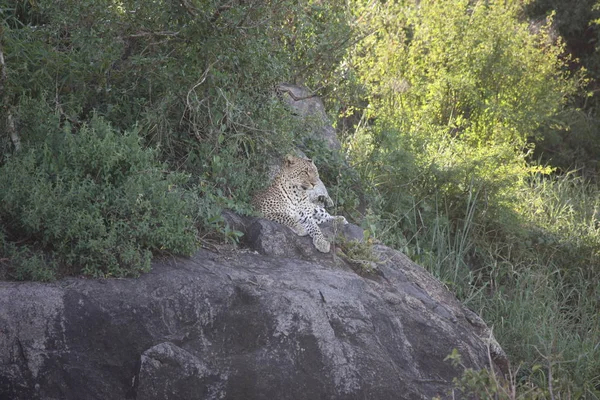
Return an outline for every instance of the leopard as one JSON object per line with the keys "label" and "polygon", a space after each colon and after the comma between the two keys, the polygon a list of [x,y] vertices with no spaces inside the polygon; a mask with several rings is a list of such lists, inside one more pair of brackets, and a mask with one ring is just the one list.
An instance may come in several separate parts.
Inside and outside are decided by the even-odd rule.
{"label": "leopard", "polygon": [[325,202],[329,197],[325,188],[324,195],[322,190],[317,189],[317,193],[311,202],[310,191],[314,191],[319,185],[323,185],[320,179],[317,167],[311,159],[287,155],[279,172],[268,188],[255,194],[252,201],[253,207],[267,219],[286,225],[294,232],[300,236],[309,235],[318,251],[325,253],[329,253],[331,246],[330,242],[325,238],[318,225],[326,221],[337,220],[348,223],[344,217],[332,216],[320,205],[320,201]]}
{"label": "leopard", "polygon": [[319,178],[314,188],[307,190],[309,201],[315,205],[313,216],[319,225],[325,222],[330,221],[340,222],[344,224],[349,224],[344,216],[331,216],[325,209],[325,207],[331,207],[335,204],[329,195],[324,183]]}
{"label": "leopard", "polygon": [[319,179],[316,184],[314,188],[307,191],[309,197],[309,201],[320,207],[332,207],[334,204],[333,200],[331,199],[325,186],[321,180]]}

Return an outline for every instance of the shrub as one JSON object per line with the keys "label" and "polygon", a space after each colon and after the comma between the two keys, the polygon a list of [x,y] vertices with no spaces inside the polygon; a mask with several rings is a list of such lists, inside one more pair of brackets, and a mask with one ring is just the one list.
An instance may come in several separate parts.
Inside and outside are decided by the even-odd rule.
{"label": "shrub", "polygon": [[[8,160],[0,169],[0,218],[5,228],[9,241],[30,244],[30,248],[42,249],[66,271],[97,276],[130,276],[150,269],[151,252],[170,252],[189,255],[196,247],[196,233],[190,213],[190,208],[178,188],[188,180],[185,175],[166,171],[165,166],[158,162],[154,150],[142,148],[136,131],[119,134],[100,118],[95,118],[73,134],[68,126],[61,131],[50,129],[44,142]],[[40,259],[33,257],[27,265],[15,263],[13,275],[18,278],[35,278],[36,273],[31,273],[32,263]]]}
{"label": "shrub", "polygon": [[364,29],[375,33],[359,44],[349,59],[358,72],[358,82],[369,89],[369,105],[363,110],[372,123],[360,130],[353,140],[367,142],[367,151],[359,144],[350,144],[359,150],[357,157],[371,164],[368,179],[375,181],[386,201],[386,211],[392,211],[411,201],[407,195],[397,200],[399,183],[411,182],[410,189],[404,191],[422,199],[436,193],[448,199],[449,211],[464,210],[464,204],[459,204],[471,185],[478,187],[493,204],[507,201],[530,172],[525,159],[529,151],[527,140],[535,136],[539,127],[552,124],[554,116],[564,103],[565,96],[575,91],[577,85],[563,73],[564,63],[559,57],[563,47],[551,44],[544,30],[538,35],[532,35],[525,23],[518,22],[515,6],[461,0],[450,2],[423,1],[418,7],[393,6],[369,11],[363,19]]}

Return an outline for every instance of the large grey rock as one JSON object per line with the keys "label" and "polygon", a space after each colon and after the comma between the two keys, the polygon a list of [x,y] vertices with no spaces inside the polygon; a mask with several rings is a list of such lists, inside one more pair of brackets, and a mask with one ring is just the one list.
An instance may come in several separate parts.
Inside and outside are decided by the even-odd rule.
{"label": "large grey rock", "polygon": [[[313,400],[318,399],[429,399],[437,395],[448,399],[453,378],[463,372],[443,360],[455,348],[460,351],[464,366],[477,369],[488,367],[487,327],[427,272],[397,251],[377,245],[374,252],[381,260],[378,275],[362,277],[343,265],[332,262],[335,254],[321,254],[307,247],[308,262],[296,253],[261,255],[248,250],[213,252],[202,250],[189,259],[171,258],[155,262],[151,272],[136,279],[113,279],[99,280],[71,278],[48,284],[0,282],[0,400],[58,399],[63,400],[110,399],[241,399]],[[275,224],[266,235],[288,235],[287,228]],[[287,247],[291,243],[281,239],[280,246]]]}
{"label": "large grey rock", "polygon": [[215,369],[210,367],[191,353],[170,342],[163,342],[149,349],[142,354],[139,373],[136,377],[137,381],[135,383],[137,388],[135,392],[137,400],[152,399],[188,399],[207,398],[218,399],[226,396],[224,391],[227,381],[227,374],[214,373]]}

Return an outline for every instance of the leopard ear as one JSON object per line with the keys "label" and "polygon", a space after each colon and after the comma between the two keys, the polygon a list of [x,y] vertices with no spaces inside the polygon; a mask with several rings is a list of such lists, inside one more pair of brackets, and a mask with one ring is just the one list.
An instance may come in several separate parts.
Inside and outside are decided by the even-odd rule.
{"label": "leopard ear", "polygon": [[290,154],[287,154],[285,158],[284,162],[286,166],[290,166],[294,164],[297,158]]}

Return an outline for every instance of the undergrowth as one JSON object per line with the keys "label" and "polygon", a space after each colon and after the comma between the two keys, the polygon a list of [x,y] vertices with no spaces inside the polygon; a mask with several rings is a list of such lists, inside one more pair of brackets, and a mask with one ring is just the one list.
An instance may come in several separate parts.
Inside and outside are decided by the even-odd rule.
{"label": "undergrowth", "polygon": [[356,240],[350,240],[342,235],[338,235],[336,242],[340,248],[338,255],[352,266],[355,271],[362,275],[367,275],[376,273],[378,269],[377,264],[381,262],[381,261],[375,254],[373,250],[373,239],[368,237],[368,232],[362,241]]}
{"label": "undergrowth", "polygon": [[166,166],[158,161],[154,150],[142,148],[137,132],[118,133],[100,118],[94,118],[74,135],[68,127],[48,126],[47,140],[11,158],[0,168],[0,219],[4,228],[5,251],[12,260],[11,273],[16,279],[52,279],[59,266],[66,272],[96,276],[130,276],[149,270],[152,252],[173,252],[179,254],[191,254],[197,247],[197,231],[193,223],[192,210],[181,187],[187,180],[186,175],[167,171]]}

